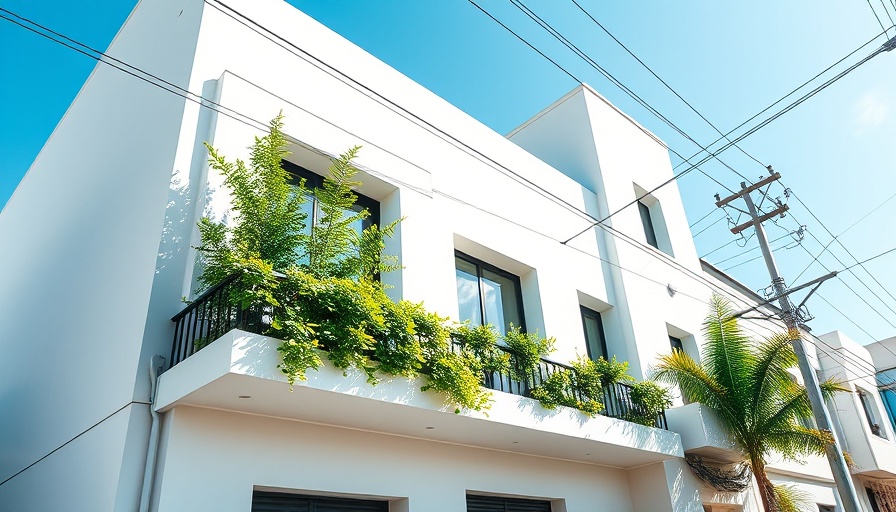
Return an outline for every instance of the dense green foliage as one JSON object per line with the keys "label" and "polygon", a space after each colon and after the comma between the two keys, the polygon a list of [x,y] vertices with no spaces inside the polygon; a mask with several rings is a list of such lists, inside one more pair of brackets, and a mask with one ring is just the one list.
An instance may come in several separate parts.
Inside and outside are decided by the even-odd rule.
{"label": "dense green foliage", "polygon": [[533,333],[521,332],[518,326],[511,324],[510,329],[503,338],[505,345],[510,353],[510,373],[513,378],[520,381],[526,382],[532,379],[532,375],[542,358],[550,354],[553,350],[556,340],[552,338],[540,338],[537,332]]}
{"label": "dense green foliage", "polygon": [[[618,363],[615,358],[609,361],[602,357],[596,360],[581,356],[570,364],[570,368],[553,373],[538,387],[532,390],[532,397],[538,399],[545,408],[553,409],[560,405],[576,408],[592,416],[601,412],[605,408],[604,399],[613,397],[605,397],[603,391],[605,387],[635,381],[627,372],[628,362]],[[664,409],[671,405],[670,397],[667,389],[651,381],[643,381],[631,385],[630,396],[634,407],[626,415],[624,419],[649,426],[655,426],[657,417]]]}
{"label": "dense green foliage", "polygon": [[[306,371],[320,368],[323,354],[338,368],[364,370],[369,382],[376,383],[382,374],[409,377],[423,376],[428,380],[424,388],[445,392],[458,406],[479,410],[486,408],[490,394],[479,385],[483,370],[504,371],[509,357],[496,347],[497,338],[489,327],[471,328],[464,326],[452,329],[444,319],[426,311],[420,304],[391,301],[377,275],[397,269],[397,258],[384,254],[385,239],[391,236],[399,220],[383,227],[371,226],[358,233],[354,227],[370,213],[365,209],[356,212],[357,170],[352,163],[360,148],[354,147],[333,161],[321,190],[307,190],[302,182],[292,185],[280,162],[287,155],[281,115],[272,121],[269,135],[255,139],[248,164],[239,159],[231,163],[209,145],[210,165],[223,175],[231,196],[233,218],[218,223],[204,217],[199,224],[202,244],[198,247],[204,266],[198,282],[206,289],[234,275],[229,300],[244,309],[255,308],[271,313],[270,335],[284,340],[279,348],[282,358],[280,368],[292,383],[306,378]],[[303,202],[315,197],[320,218],[312,225],[303,210]],[[469,343],[469,348],[454,349],[452,336]]]}
{"label": "dense green foliage", "polygon": [[637,423],[645,425],[653,425],[656,421],[658,414],[672,405],[671,398],[668,389],[650,380],[634,383],[631,389],[630,396],[632,401],[636,406],[633,410],[629,412],[625,419]]}
{"label": "dense green foliage", "polygon": [[[421,304],[391,300],[377,276],[399,268],[397,258],[384,254],[386,238],[391,237],[399,220],[381,228],[374,225],[357,232],[356,227],[370,212],[355,208],[358,171],[352,163],[360,148],[355,147],[333,160],[321,189],[307,190],[303,180],[294,186],[280,163],[287,154],[280,115],[271,122],[269,135],[255,139],[248,164],[240,160],[231,163],[209,145],[210,165],[224,176],[232,201],[231,219],[216,222],[204,217],[199,224],[201,244],[198,248],[204,265],[199,281],[205,289],[233,276],[229,300],[241,308],[262,311],[271,319],[268,335],[282,339],[280,368],[292,384],[323,365],[322,356],[346,373],[350,369],[362,370],[373,385],[384,376],[423,377],[423,390],[443,391],[458,408],[487,409],[491,394],[483,386],[483,375],[508,375],[521,382],[548,407],[563,405],[579,408],[592,416],[601,410],[601,384],[628,379],[626,363],[578,359],[570,369],[555,373],[537,388],[534,377],[543,358],[553,350],[554,339],[520,331],[517,326],[501,337],[491,326],[450,325],[447,319],[426,311]],[[313,224],[304,211],[303,203],[314,199],[319,215]]]}
{"label": "dense green foliage", "polygon": [[[703,361],[697,364],[686,352],[677,350],[663,357],[654,372],[658,380],[677,385],[686,399],[703,404],[716,412],[750,464],[759,484],[766,511],[780,510],[775,491],[765,472],[766,458],[775,451],[792,460],[807,454],[824,454],[825,445],[831,441],[830,434],[801,426],[799,419],[811,417],[811,409],[805,388],[794,382],[788,370],[796,366],[797,360],[788,336],[779,334],[759,342],[751,340],[740,327],[728,302],[721,297],[713,296],[710,311],[704,322]],[[823,391],[829,394],[841,389],[837,382],[827,381],[821,384]]]}

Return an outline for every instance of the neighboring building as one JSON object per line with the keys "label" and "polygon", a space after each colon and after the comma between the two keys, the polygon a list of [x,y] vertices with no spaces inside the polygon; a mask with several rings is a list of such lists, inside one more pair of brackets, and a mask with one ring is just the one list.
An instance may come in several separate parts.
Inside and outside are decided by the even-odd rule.
{"label": "neighboring building", "polygon": [[[284,112],[292,162],[319,176],[331,156],[361,144],[362,193],[386,222],[406,216],[386,250],[400,256],[404,269],[382,277],[395,297],[424,302],[428,309],[462,320],[485,310],[486,321],[522,324],[558,339],[552,359],[563,364],[581,354],[627,359],[634,378],[643,379],[659,355],[681,348],[699,359],[700,328],[711,293],[723,293],[739,308],[754,305],[762,299],[697,256],[677,187],[672,183],[607,221],[608,229],[589,228],[593,219],[616,211],[673,175],[667,150],[659,140],[589,87],[582,84],[504,138],[290,6],[276,0],[142,0],[114,40],[107,54],[205,98],[208,109],[105,65],[98,65],[0,216],[0,238],[16,250],[0,251],[0,329],[6,342],[0,369],[0,508],[7,510],[134,510],[140,500],[148,451],[156,456],[150,504],[153,511],[347,510],[412,511],[755,511],[761,508],[754,492],[719,493],[694,476],[685,459],[686,452],[721,461],[734,460],[733,448],[708,412],[695,403],[667,410],[668,429],[647,427],[605,416],[590,418],[571,410],[546,411],[530,398],[496,391],[490,413],[454,413],[437,394],[420,392],[420,383],[395,378],[370,387],[362,376],[325,366],[291,391],[277,365],[276,339],[234,330],[189,357],[172,351],[173,317],[184,309],[183,297],[194,297],[196,222],[205,213],[222,214],[229,199],[219,176],[208,170],[205,140],[229,157],[244,157],[260,122]],[[885,420],[874,381],[846,375],[865,395],[837,397],[839,426],[857,464],[856,485],[892,475],[882,455],[894,450],[894,428]],[[825,459],[774,463],[768,469],[774,481],[795,483],[825,511],[839,504]],[[155,355],[167,358],[154,403],[161,419],[157,448],[150,411],[150,371]],[[496,287],[511,293],[458,296],[465,284]],[[870,362],[865,350],[836,336],[830,340]],[[747,328],[761,335],[778,327],[747,320]],[[837,372],[823,357],[814,363],[828,376]],[[871,403],[872,428],[856,414]]]}

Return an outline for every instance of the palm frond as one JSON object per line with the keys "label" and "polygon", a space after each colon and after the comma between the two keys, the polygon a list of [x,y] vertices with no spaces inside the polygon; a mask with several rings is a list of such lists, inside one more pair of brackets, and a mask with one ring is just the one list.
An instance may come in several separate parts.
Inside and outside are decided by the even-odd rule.
{"label": "palm frond", "polygon": [[810,429],[794,424],[789,428],[768,432],[765,438],[765,450],[767,455],[772,450],[778,452],[786,458],[797,461],[801,457],[808,455],[824,455],[826,445],[833,442],[831,434],[815,429]]}
{"label": "palm frond", "polygon": [[669,384],[677,385],[683,396],[688,400],[694,402],[699,402],[715,410],[721,410],[726,408],[727,396],[727,390],[714,380],[712,376],[688,354],[680,350],[676,350],[671,353],[661,356],[658,364],[654,367],[652,376],[655,380]]}
{"label": "palm frond", "polygon": [[750,401],[751,423],[756,424],[777,412],[779,403],[775,398],[781,390],[791,388],[793,384],[788,369],[796,365],[796,356],[789,338],[786,334],[777,334],[765,340],[756,347],[757,352],[751,372],[753,376],[750,386]]}
{"label": "palm frond", "polygon": [[773,484],[775,499],[779,512],[803,512],[816,509],[812,494],[800,489],[794,485],[786,484]]}
{"label": "palm frond", "polygon": [[752,379],[751,370],[754,366],[754,356],[751,350],[751,341],[744,333],[733,316],[733,311],[728,301],[717,295],[713,295],[709,313],[705,319],[703,328],[705,339],[703,350],[703,366],[707,373],[722,387],[727,390],[729,403],[736,404],[737,408],[745,410],[750,406],[749,395]]}

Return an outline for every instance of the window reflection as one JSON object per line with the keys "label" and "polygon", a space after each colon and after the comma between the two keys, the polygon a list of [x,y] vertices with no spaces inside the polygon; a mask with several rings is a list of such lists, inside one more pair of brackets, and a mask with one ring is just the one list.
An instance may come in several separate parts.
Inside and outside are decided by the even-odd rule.
{"label": "window reflection", "polygon": [[474,325],[490,324],[501,334],[506,333],[512,325],[525,329],[519,280],[518,276],[508,273],[462,253],[456,252],[456,274],[460,321],[469,321]]}

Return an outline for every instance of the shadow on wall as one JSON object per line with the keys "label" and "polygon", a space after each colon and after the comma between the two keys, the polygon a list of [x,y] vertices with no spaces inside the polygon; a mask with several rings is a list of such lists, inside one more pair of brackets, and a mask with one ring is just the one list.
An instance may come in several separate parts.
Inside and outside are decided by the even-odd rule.
{"label": "shadow on wall", "polygon": [[[456,407],[447,394],[431,390],[425,392],[420,389],[424,382],[424,378],[409,379],[404,377],[378,373],[379,382],[373,384],[369,383],[365,372],[354,368],[343,370],[335,367],[327,358],[326,352],[320,350],[319,354],[323,363],[320,369],[307,371],[307,381],[296,381],[295,387],[304,387],[306,382],[316,389],[324,390],[394,403],[407,404],[423,401],[428,402],[431,407],[445,411],[453,411]],[[233,343],[233,350],[241,353],[231,363],[232,371],[255,377],[283,381],[284,389],[288,386],[285,375],[279,370],[278,366],[282,360],[280,353],[277,349],[282,341],[278,339],[254,334],[245,333],[233,339],[226,335],[214,343]],[[397,386],[388,386],[392,382],[400,384]]]}

